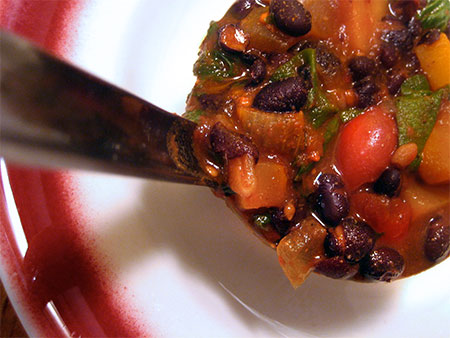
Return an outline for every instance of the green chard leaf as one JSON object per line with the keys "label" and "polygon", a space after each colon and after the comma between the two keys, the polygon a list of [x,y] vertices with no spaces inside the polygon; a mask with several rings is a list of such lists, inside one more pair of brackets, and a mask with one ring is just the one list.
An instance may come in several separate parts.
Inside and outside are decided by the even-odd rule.
{"label": "green chard leaf", "polygon": [[237,194],[227,185],[222,185],[221,187],[222,191],[224,194],[224,195],[228,197]]}
{"label": "green chard leaf", "polygon": [[290,60],[283,64],[275,70],[270,79],[274,82],[280,81],[288,78],[297,76],[297,69],[302,66],[305,65],[305,60],[303,51],[297,54],[290,59]]}
{"label": "green chard leaf", "polygon": [[321,86],[317,71],[316,56],[316,50],[309,48],[298,53],[287,62],[279,67],[273,74],[271,78],[272,81],[279,81],[291,77],[297,76],[297,69],[307,64],[311,75],[312,89],[309,91],[306,106],[306,115],[314,127],[318,128],[335,113],[337,112],[337,108],[329,102]]}
{"label": "green chard leaf", "polygon": [[307,115],[315,128],[319,128],[324,122],[328,120],[330,116],[337,112],[337,108],[329,102],[321,88],[313,87],[310,91],[308,95],[308,106],[310,110]]}
{"label": "green chard leaf", "polygon": [[202,110],[196,109],[198,110],[189,111],[184,113],[183,116],[185,118],[193,122],[198,123],[201,116],[204,115],[205,112]]}
{"label": "green chard leaf", "polygon": [[418,148],[418,156],[410,166],[410,170],[416,170],[420,164],[421,160],[421,155],[426,142],[431,133],[436,121],[442,98],[446,89],[441,89],[435,92],[430,92],[428,83],[424,84],[422,75],[417,75],[407,80],[406,80],[401,89],[402,95],[397,98],[396,104],[398,109],[396,117],[399,133],[399,145],[403,145],[412,142],[417,144]]}
{"label": "green chard leaf", "polygon": [[313,162],[300,166],[294,179],[295,182],[301,182],[303,178],[304,174],[306,174],[310,172],[313,169],[316,162]]}
{"label": "green chard leaf", "polygon": [[404,81],[401,87],[401,94],[404,95],[423,95],[430,94],[431,92],[430,86],[427,79],[424,75],[416,75],[409,78]]}
{"label": "green chard leaf", "polygon": [[343,123],[346,123],[350,121],[360,115],[363,111],[363,110],[352,107],[346,110],[340,112],[340,118]]}
{"label": "green chard leaf", "polygon": [[215,21],[211,21],[207,33],[207,38],[211,37],[212,35],[217,34],[219,27],[217,22]]}
{"label": "green chard leaf", "polygon": [[310,68],[312,87],[308,94],[307,107],[309,111],[307,115],[315,128],[319,127],[334,114],[337,112],[337,108],[329,102],[321,86],[318,75],[317,71],[316,54],[316,50],[308,48],[301,52],[304,56],[305,62]]}
{"label": "green chard leaf", "polygon": [[428,0],[427,4],[424,9],[419,12],[418,17],[424,29],[431,29],[435,28],[444,31],[446,28],[450,19],[450,0]]}
{"label": "green chard leaf", "polygon": [[267,214],[262,214],[260,215],[255,215],[253,219],[253,221],[254,225],[264,230],[268,230],[269,229],[268,225],[269,226],[271,222],[271,217]]}
{"label": "green chard leaf", "polygon": [[194,66],[194,74],[201,78],[209,78],[213,79],[217,81],[221,81],[225,79],[231,78],[237,75],[236,69],[239,64],[239,60],[235,57],[225,53],[225,52],[218,50],[213,50],[211,51],[206,51],[201,53],[197,61]]}
{"label": "green chard leaf", "polygon": [[338,116],[335,116],[328,121],[326,127],[324,134],[324,145],[323,143],[324,149],[328,144],[337,134],[339,130],[340,124],[340,120]]}
{"label": "green chard leaf", "polygon": [[440,89],[443,93],[443,98],[447,98],[445,99],[450,100],[450,85],[448,85]]}

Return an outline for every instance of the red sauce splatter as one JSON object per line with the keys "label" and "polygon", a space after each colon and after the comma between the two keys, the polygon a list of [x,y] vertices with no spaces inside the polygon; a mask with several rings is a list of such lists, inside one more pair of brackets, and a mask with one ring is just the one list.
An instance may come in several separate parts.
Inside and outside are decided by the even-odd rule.
{"label": "red sauce splatter", "polygon": [[[58,336],[64,334],[45,308],[49,301],[53,303],[71,334],[77,336],[148,336],[139,326],[138,321],[132,316],[126,316],[126,303],[114,289],[106,273],[90,253],[82,236],[83,224],[80,224],[80,212],[74,206],[75,198],[69,176],[61,172],[30,169],[9,165],[8,172],[11,186],[22,224],[28,243],[28,249],[21,266],[17,266],[20,255],[17,249],[11,256],[11,269],[18,273],[16,290],[32,312],[33,323],[41,336]],[[61,1],[31,0],[27,1],[3,0],[0,4],[0,26],[4,29],[20,34],[56,54],[67,55],[73,42],[77,19],[84,5],[84,1]],[[7,225],[9,222],[2,189],[0,189],[0,220],[5,232],[1,234],[0,242],[5,243],[13,236]]]}

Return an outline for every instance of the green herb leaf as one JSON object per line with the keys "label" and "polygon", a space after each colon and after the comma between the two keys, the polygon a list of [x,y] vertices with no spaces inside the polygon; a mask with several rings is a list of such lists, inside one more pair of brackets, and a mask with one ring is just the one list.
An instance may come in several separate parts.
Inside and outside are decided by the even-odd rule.
{"label": "green herb leaf", "polygon": [[301,182],[303,178],[303,176],[311,171],[316,163],[317,162],[313,162],[300,166],[294,179],[295,182]]}
{"label": "green herb leaf", "polygon": [[337,108],[329,102],[321,88],[313,87],[308,94],[308,102],[307,107],[310,109],[307,115],[312,124],[315,128],[319,128],[324,122],[328,120],[330,116],[337,112]]}
{"label": "green herb leaf", "polygon": [[218,25],[219,24],[215,21],[211,21],[207,33],[207,38],[211,37],[212,35],[217,33],[219,28]]}
{"label": "green herb leaf", "polygon": [[297,76],[297,69],[305,64],[304,50],[303,52],[300,52],[294,56],[288,61],[276,69],[274,73],[273,73],[271,77],[271,81],[275,82],[283,80],[288,78]]}
{"label": "green herb leaf", "polygon": [[205,112],[202,110],[194,110],[192,111],[184,112],[183,117],[193,122],[198,123],[201,116],[204,115]]}
{"label": "green herb leaf", "polygon": [[420,75],[416,75],[409,78],[404,81],[401,87],[401,94],[404,95],[429,95],[431,92],[430,86],[427,79],[424,75],[418,74]]}
{"label": "green herb leaf", "polygon": [[427,4],[424,9],[419,12],[418,17],[424,29],[431,29],[435,28],[444,31],[447,27],[448,23],[450,19],[450,0],[428,0]]}
{"label": "green herb leaf", "polygon": [[268,230],[269,229],[268,226],[270,224],[271,220],[270,216],[266,214],[261,214],[263,215],[255,215],[253,219],[253,223],[258,227],[264,230]]}
{"label": "green herb leaf", "polygon": [[221,187],[222,191],[224,194],[224,195],[228,197],[237,194],[227,185],[222,185]]}
{"label": "green herb leaf", "polygon": [[346,123],[350,121],[360,115],[363,111],[363,110],[352,107],[339,113],[340,117],[340,118],[343,123]]}
{"label": "green herb leaf", "polygon": [[328,144],[332,139],[333,139],[335,135],[337,135],[340,125],[340,121],[339,117],[336,116],[334,117],[328,121],[324,134],[324,145],[323,143],[324,149]]}
{"label": "green herb leaf", "polygon": [[319,128],[330,116],[337,112],[337,108],[329,102],[321,86],[318,75],[317,71],[316,54],[316,50],[308,48],[300,52],[303,54],[305,62],[310,68],[311,80],[313,88],[308,92],[307,108],[309,111],[307,115],[315,128]]}
{"label": "green herb leaf", "polygon": [[[443,89],[433,92],[429,91],[429,84],[425,85],[416,75],[415,79],[411,78],[409,82],[404,83],[405,87],[402,86],[402,93],[408,93],[397,98],[396,103],[398,111],[396,116],[399,133],[399,145],[402,145],[413,142],[417,144],[418,148],[418,156],[410,166],[410,170],[416,170],[420,164],[422,152],[426,142],[436,122],[437,116],[445,90]],[[413,86],[414,82],[417,86]]]}
{"label": "green herb leaf", "polygon": [[211,78],[217,81],[219,81],[236,76],[237,74],[236,70],[238,65],[240,64],[239,60],[235,57],[225,53],[219,50],[210,51],[202,52],[199,58],[194,66],[194,74],[201,78]]}

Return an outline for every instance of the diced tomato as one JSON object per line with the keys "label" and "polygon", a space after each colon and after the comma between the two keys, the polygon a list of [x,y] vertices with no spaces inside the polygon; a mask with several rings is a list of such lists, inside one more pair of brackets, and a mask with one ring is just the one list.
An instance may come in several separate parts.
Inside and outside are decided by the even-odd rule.
{"label": "diced tomato", "polygon": [[391,157],[397,146],[397,127],[394,118],[389,116],[379,107],[374,107],[350,121],[349,123],[344,126],[338,141],[336,157],[338,166],[348,190],[353,191],[357,189],[363,184],[375,181],[387,167],[389,165]]}
{"label": "diced tomato", "polygon": [[386,240],[391,241],[402,238],[407,233],[411,220],[411,216],[412,214],[410,206],[400,198],[394,198],[390,199],[386,196],[378,195],[366,192],[356,193],[352,198],[352,206],[359,215],[366,220],[369,225],[377,232],[383,235]]}

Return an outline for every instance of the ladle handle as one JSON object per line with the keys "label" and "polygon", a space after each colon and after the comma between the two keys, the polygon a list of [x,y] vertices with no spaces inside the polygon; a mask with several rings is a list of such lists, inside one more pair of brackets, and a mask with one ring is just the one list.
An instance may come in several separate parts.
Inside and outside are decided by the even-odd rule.
{"label": "ladle handle", "polygon": [[192,139],[195,124],[174,114],[169,113],[129,93],[43,51],[29,42],[10,33],[1,31],[0,42],[1,75],[0,96],[1,117],[0,122],[0,154],[8,160],[36,166],[72,168],[129,175],[169,181],[205,185],[214,185],[199,167],[193,150]]}

